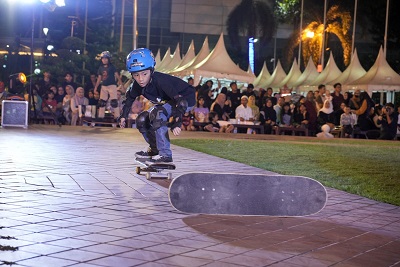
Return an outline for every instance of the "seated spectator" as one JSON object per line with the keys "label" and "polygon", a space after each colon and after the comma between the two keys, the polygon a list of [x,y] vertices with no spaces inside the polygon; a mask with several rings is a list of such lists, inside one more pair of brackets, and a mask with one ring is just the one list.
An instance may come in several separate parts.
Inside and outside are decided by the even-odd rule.
{"label": "seated spectator", "polygon": [[75,94],[73,86],[67,84],[65,88],[66,94],[63,99],[63,102],[64,116],[68,125],[69,124],[71,123],[71,115],[72,117],[71,110],[71,100]]}
{"label": "seated spectator", "polygon": [[219,120],[229,121],[229,113],[231,112],[229,104],[227,100],[226,99],[226,95],[222,93],[220,93],[215,100],[211,106],[210,111],[213,111],[217,113],[219,117],[218,121]]}
{"label": "seated spectator", "polygon": [[398,119],[397,122],[397,135],[400,135],[400,104],[397,108]]}
{"label": "seated spectator", "polygon": [[260,121],[262,126],[263,124],[264,128],[264,132],[267,134],[271,134],[273,126],[277,125],[276,124],[276,112],[273,107],[273,103],[271,99],[267,98],[266,101],[265,106],[261,109],[260,114]]}
{"label": "seated spectator", "polygon": [[[322,132],[322,126],[326,124],[327,124],[330,130],[329,131],[329,132],[334,129],[335,126],[334,123],[333,108],[330,100],[325,100],[323,107],[319,110],[318,115],[317,121],[318,127],[318,131],[321,132]],[[327,129],[326,126],[325,129]]]}
{"label": "seated spectator", "polygon": [[218,114],[215,112],[211,111],[209,114],[209,118],[208,119],[210,123],[205,126],[204,129],[205,131],[214,132],[221,132],[230,133],[232,132],[234,128],[233,125],[228,124],[221,127],[218,122],[219,118]]}
{"label": "seated spectator", "polygon": [[203,97],[199,97],[195,106],[193,110],[194,117],[194,121],[197,122],[207,122],[208,120],[208,115],[210,111],[209,108],[204,106],[204,104],[205,102]]}
{"label": "seated spectator", "polygon": [[251,108],[248,105],[248,97],[244,95],[244,96],[241,97],[241,104],[237,107],[235,111],[236,117],[235,117],[238,121],[242,122],[249,121],[254,121],[253,113]]}
{"label": "seated spectator", "polygon": [[351,137],[353,133],[353,129],[355,122],[353,115],[350,111],[350,107],[346,106],[344,108],[344,113],[341,114],[340,121],[340,125],[342,129],[342,136],[346,138]]}
{"label": "seated spectator", "polygon": [[309,114],[306,107],[304,103],[302,103],[298,106],[297,110],[299,110],[295,113],[293,121],[293,126],[295,126],[297,128],[308,128],[309,122]]}
{"label": "seated spectator", "polygon": [[[88,93],[88,97],[89,105],[93,105],[97,106],[98,102],[98,98],[97,101],[94,97],[94,89],[90,89]],[[99,95],[98,92],[97,94]]]}
{"label": "seated spectator", "polygon": [[383,140],[393,140],[396,136],[397,132],[397,128],[398,116],[395,111],[394,109],[394,105],[391,103],[387,103],[383,109],[382,107],[382,114],[380,117],[379,115],[378,124],[382,124],[381,129],[381,133],[378,139]]}
{"label": "seated spectator", "polygon": [[81,112],[85,113],[82,111],[82,107],[84,108],[89,105],[89,100],[84,96],[84,92],[85,94],[83,87],[78,87],[75,94],[71,99],[70,105],[71,111],[71,125],[75,126],[77,122],[79,115],[79,106],[81,106]]}
{"label": "seated spectator", "polygon": [[194,117],[192,113],[190,112],[185,112],[183,116],[182,117],[182,124],[181,129],[187,131],[195,131],[196,129],[193,124],[194,120]]}
{"label": "seated spectator", "polygon": [[259,121],[260,114],[260,110],[258,106],[256,104],[256,97],[252,95],[250,97],[249,95],[249,100],[248,105],[252,110],[253,117],[255,121]]}
{"label": "seated spectator", "polygon": [[330,125],[324,124],[321,128],[321,132],[319,132],[316,136],[319,138],[334,138],[334,136],[330,133],[331,129],[329,126]]}
{"label": "seated spectator", "polygon": [[50,90],[48,90],[44,97],[43,101],[42,102],[42,110],[43,116],[49,116],[56,115],[57,103],[57,102],[54,98],[54,92]]}
{"label": "seated spectator", "polygon": [[291,111],[290,104],[289,102],[285,102],[285,103],[282,108],[282,110],[280,114],[280,126],[292,126],[293,122],[293,116]]}

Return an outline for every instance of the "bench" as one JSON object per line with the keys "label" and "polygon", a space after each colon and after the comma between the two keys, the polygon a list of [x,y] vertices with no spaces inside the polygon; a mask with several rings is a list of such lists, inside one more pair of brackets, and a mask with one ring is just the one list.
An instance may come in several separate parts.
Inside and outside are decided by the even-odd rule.
{"label": "bench", "polygon": [[291,132],[291,135],[295,136],[297,132],[298,133],[302,133],[305,135],[303,136],[308,136],[308,129],[306,128],[301,127],[287,126],[274,126],[273,129],[274,130],[276,135],[279,135],[285,132]]}

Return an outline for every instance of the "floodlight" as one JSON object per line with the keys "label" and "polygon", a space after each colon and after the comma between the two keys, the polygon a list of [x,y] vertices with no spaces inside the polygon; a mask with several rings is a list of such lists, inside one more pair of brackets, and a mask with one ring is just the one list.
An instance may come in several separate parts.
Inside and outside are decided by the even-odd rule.
{"label": "floodlight", "polygon": [[51,1],[49,0],[41,0],[39,1],[45,4]]}
{"label": "floodlight", "polygon": [[55,4],[59,7],[61,7],[65,6],[65,1],[63,0],[55,0]]}

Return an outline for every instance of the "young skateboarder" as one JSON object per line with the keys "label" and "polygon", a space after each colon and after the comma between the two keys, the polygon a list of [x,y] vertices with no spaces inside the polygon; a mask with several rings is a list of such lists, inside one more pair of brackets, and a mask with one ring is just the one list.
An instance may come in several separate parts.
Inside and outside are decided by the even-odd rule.
{"label": "young skateboarder", "polygon": [[133,102],[138,96],[142,95],[155,104],[153,107],[146,111],[141,112],[136,119],[136,127],[149,145],[148,150],[136,152],[135,156],[139,158],[148,158],[145,164],[160,163],[169,163],[173,161],[168,132],[168,125],[175,136],[179,135],[181,131],[182,120],[182,116],[185,112],[190,111],[195,104],[195,88],[186,82],[176,77],[154,71],[155,61],[153,54],[148,48],[139,48],[129,53],[126,60],[126,67],[133,77],[134,81],[128,89],[126,93],[126,100],[119,123],[121,128],[124,128]]}

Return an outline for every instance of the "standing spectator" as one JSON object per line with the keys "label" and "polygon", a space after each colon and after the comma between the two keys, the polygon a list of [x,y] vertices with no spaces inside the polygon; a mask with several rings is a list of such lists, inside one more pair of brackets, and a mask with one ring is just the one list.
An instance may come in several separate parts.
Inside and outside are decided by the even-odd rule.
{"label": "standing spectator", "polygon": [[67,72],[64,77],[64,82],[62,84],[63,87],[65,92],[66,92],[66,86],[68,85],[72,86],[74,91],[75,91],[78,86],[77,85],[74,81],[73,83],[73,77],[72,73],[68,72]]}
{"label": "standing spectator", "polygon": [[357,110],[359,109],[361,105],[360,98],[361,91],[360,90],[356,90],[353,95],[352,98],[350,98],[348,107],[349,106],[351,110]]}
{"label": "standing spectator", "polygon": [[378,120],[378,124],[381,124],[381,133],[378,139],[385,140],[392,140],[396,137],[397,131],[398,113],[397,115],[394,109],[394,105],[391,103],[387,103],[383,109],[382,107],[382,116],[380,116]]}
{"label": "standing spectator", "polygon": [[231,101],[231,108],[232,112],[230,114],[230,118],[236,118],[236,116],[235,112],[237,107],[241,104],[241,100],[242,94],[238,88],[236,82],[231,82],[230,85],[231,91],[228,91],[227,98],[227,99]]}
{"label": "standing spectator", "polygon": [[43,97],[47,97],[47,92],[50,88],[52,86],[51,73],[47,70],[46,69],[43,73],[43,79],[40,79],[38,82],[38,88],[39,86],[38,92],[39,96]]}
{"label": "standing spectator", "polygon": [[354,95],[350,92],[345,92],[343,95],[345,105],[350,107],[350,100],[353,96]]}
{"label": "standing spectator", "polygon": [[253,97],[257,98],[256,92],[254,90],[254,85],[250,83],[249,83],[246,90],[243,94],[244,95],[248,96],[246,97],[255,96]]}
{"label": "standing spectator", "polygon": [[[375,128],[372,120],[370,116],[371,111],[375,105],[375,104],[368,94],[367,92],[362,92],[360,95],[359,108],[355,110],[352,110],[352,113],[355,113],[357,116],[357,125],[359,126],[360,130],[365,131],[373,130]],[[356,92],[355,95],[353,96],[356,96]]]}
{"label": "standing spectator", "polygon": [[318,95],[315,99],[317,103],[317,107],[319,111],[324,105],[326,90],[326,86],[322,84],[321,83],[318,87]]}
{"label": "standing spectator", "polygon": [[98,88],[101,82],[100,98],[99,103],[98,118],[104,118],[105,114],[105,109],[108,99],[110,99],[110,103],[111,107],[115,108],[113,114],[115,119],[120,116],[120,110],[116,107],[118,107],[117,93],[117,80],[119,85],[123,84],[120,76],[116,68],[111,62],[111,55],[109,51],[105,51],[101,53],[101,60],[102,64],[100,66],[98,70],[98,76],[94,91],[98,91]]}
{"label": "standing spectator", "polygon": [[345,102],[344,97],[341,93],[342,87],[340,83],[335,83],[334,86],[334,92],[332,95],[332,101],[333,109],[334,113],[335,125],[339,125],[340,123],[340,117],[343,112],[342,113],[343,110],[341,106],[341,104]]}
{"label": "standing spectator", "polygon": [[89,98],[89,92],[90,90],[94,90],[94,89],[96,85],[96,74],[90,74],[90,78],[86,83],[84,88],[85,92],[85,97]]}
{"label": "standing spectator", "polygon": [[306,96],[305,102],[304,103],[306,107],[307,111],[307,112],[309,115],[309,125],[308,123],[309,135],[311,136],[315,135],[317,128],[317,104],[316,104],[313,91],[309,91]]}

